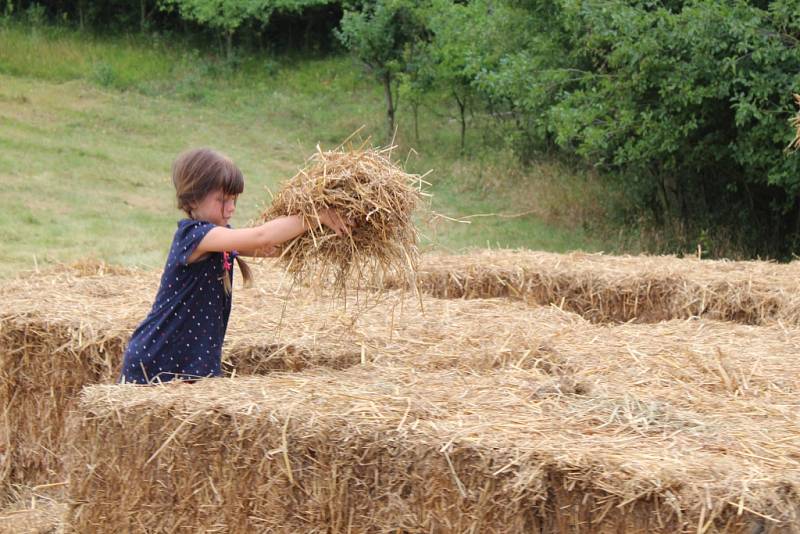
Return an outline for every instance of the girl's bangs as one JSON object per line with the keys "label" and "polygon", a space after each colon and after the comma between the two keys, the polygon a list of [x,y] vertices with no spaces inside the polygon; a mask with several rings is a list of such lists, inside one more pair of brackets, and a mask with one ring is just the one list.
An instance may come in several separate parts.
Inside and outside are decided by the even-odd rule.
{"label": "girl's bangs", "polygon": [[238,195],[242,193],[244,189],[244,178],[242,172],[233,163],[228,161],[225,166],[224,172],[220,173],[220,181],[218,185],[225,195]]}

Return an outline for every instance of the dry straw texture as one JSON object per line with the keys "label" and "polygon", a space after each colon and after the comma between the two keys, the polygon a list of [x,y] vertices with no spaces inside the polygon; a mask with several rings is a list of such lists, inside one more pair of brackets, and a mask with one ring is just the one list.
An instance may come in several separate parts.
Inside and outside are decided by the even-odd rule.
{"label": "dry straw texture", "polygon": [[[554,309],[529,308],[522,303],[511,304],[502,300],[462,302],[425,298],[426,315],[420,310],[418,300],[409,294],[388,292],[367,306],[356,305],[352,294],[347,307],[299,287],[289,294],[281,288],[282,272],[267,267],[254,266],[256,285],[249,289],[237,288],[223,354],[226,372],[245,375],[323,367],[341,369],[363,362],[398,362],[416,354],[420,368],[464,367],[489,369],[509,365],[533,365],[533,356],[546,337],[586,324],[580,317]],[[16,281],[6,297],[7,311],[0,313],[0,404],[3,418],[0,427],[0,490],[15,484],[41,484],[61,480],[61,449],[64,415],[83,385],[113,382],[118,375],[123,349],[136,325],[147,313],[158,283],[158,273],[118,270],[110,272],[102,265],[61,269]],[[487,320],[497,325],[487,330]]]}
{"label": "dry straw texture", "polygon": [[14,502],[5,507],[0,509],[0,534],[61,534],[64,530],[64,521],[67,508],[63,494],[63,486],[59,484],[34,487],[28,487],[16,493]]}
{"label": "dry straw texture", "polygon": [[[577,313],[594,322],[651,322],[696,316],[752,324],[762,324],[779,321],[795,325],[800,324],[800,268],[796,262],[786,264],[752,261],[718,261],[640,256],[614,256],[580,253],[562,254],[528,251],[492,250],[459,255],[425,254],[417,276],[419,290],[441,298],[473,298],[508,297],[538,304],[552,304]],[[403,287],[406,283],[388,278],[383,287]]]}
{"label": "dry straw texture", "polygon": [[[648,376],[639,356],[629,358],[629,368],[613,365],[593,383],[573,382],[540,368],[504,370],[479,374],[453,370],[418,373],[412,369],[366,366],[338,372],[311,370],[302,374],[211,380],[198,385],[94,387],[83,390],[79,414],[70,422],[70,526],[79,533],[96,529],[152,531],[381,532],[640,532],[771,533],[800,531],[799,425],[796,406],[705,390],[706,374],[680,387],[678,379],[659,373],[650,382],[661,387],[631,389],[626,380],[635,375]],[[674,365],[687,363],[678,353]],[[599,345],[597,359],[606,361]],[[646,364],[658,368],[658,358]]]}
{"label": "dry straw texture", "polygon": [[[62,268],[13,281],[4,297],[5,306],[0,313],[0,471],[0,501],[11,486],[18,484],[36,485],[60,480],[61,473],[59,451],[62,439],[64,413],[83,385],[114,381],[118,375],[124,348],[134,328],[147,314],[158,285],[158,273],[132,271],[93,263]],[[307,354],[290,346],[271,343],[273,335],[256,338],[262,323],[251,321],[248,326],[234,320],[226,349],[228,368],[232,357],[240,364],[239,372],[266,372],[272,369],[297,369],[309,364],[304,358]],[[264,270],[261,291],[267,291],[272,281],[276,287],[281,274]],[[280,314],[280,306],[274,311],[262,306],[263,312]]]}
{"label": "dry straw texture", "polygon": [[[327,152],[320,149],[308,160],[305,167],[286,183],[262,216],[263,221],[286,215],[300,215],[310,227],[310,231],[286,244],[282,253],[284,265],[297,281],[332,280],[337,290],[344,291],[347,282],[359,286],[389,273],[411,281],[418,261],[417,232],[411,216],[423,194],[421,177],[404,172],[391,158],[392,147],[380,149],[362,147],[342,147]],[[333,208],[355,225],[349,238],[340,238],[318,222],[318,213],[325,208]]]}
{"label": "dry straw texture", "polygon": [[[758,327],[701,320],[675,321],[659,324],[596,325],[557,307],[537,307],[504,299],[480,300],[421,298],[402,292],[386,292],[357,307],[352,293],[344,305],[299,287],[287,295],[280,270],[256,267],[256,288],[237,290],[224,352],[226,367],[240,375],[304,370],[296,379],[286,375],[260,384],[277,390],[256,413],[279,419],[288,412],[294,393],[282,390],[281,381],[342,396],[335,411],[298,411],[301,434],[316,449],[326,434],[312,434],[313,420],[336,423],[349,416],[360,426],[377,423],[384,412],[395,429],[411,402],[441,402],[440,413],[453,412],[452,425],[430,424],[446,433],[394,437],[389,450],[404,454],[406,466],[426,461],[428,449],[450,471],[448,460],[435,454],[435,440],[459,439],[461,427],[467,435],[490,434],[487,447],[467,447],[468,457],[493,462],[519,457],[512,471],[538,468],[558,441],[575,457],[576,475],[562,463],[538,480],[515,474],[538,488],[534,501],[541,510],[509,511],[519,494],[502,485],[479,463],[453,463],[475,487],[488,487],[480,503],[460,501],[462,481],[448,491],[432,485],[429,495],[415,505],[402,500],[416,483],[367,486],[365,479],[353,479],[377,504],[354,504],[354,515],[360,507],[384,506],[374,492],[382,487],[404,521],[427,525],[419,531],[477,528],[479,532],[558,521],[599,520],[597,508],[608,504],[607,525],[650,525],[669,533],[671,528],[721,530],[731,518],[776,531],[796,531],[797,475],[800,470],[798,415],[800,329],[773,319],[787,316],[779,300],[794,265],[688,262],[669,258],[672,267],[692,265],[695,283],[708,287],[715,272],[702,270],[711,264],[737,285],[748,279],[754,288],[742,294],[740,308],[751,310],[753,298],[769,283],[776,303],[770,318],[763,314]],[[60,457],[65,416],[81,386],[114,380],[125,341],[151,305],[159,274],[84,265],[17,280],[6,294],[6,311],[0,312],[0,392],[3,484],[40,484],[65,480]],[[198,428],[197,449],[205,438],[193,418],[177,432],[172,407],[136,427],[127,416],[118,423],[128,429],[116,439],[135,435],[141,448],[154,447],[217,465],[213,486],[238,489],[223,456],[208,459],[195,449],[171,450],[189,442],[182,432]],[[263,421],[242,416],[247,431],[236,445],[247,478],[256,485],[245,492],[259,492],[260,471],[252,471],[251,461],[272,462],[276,447],[258,431]],[[343,426],[337,444],[362,443],[359,459],[370,466],[371,451],[383,451],[383,427]],[[544,404],[539,416],[494,409],[521,384],[529,384],[532,397],[567,403]],[[99,465],[121,454],[115,476],[132,477],[128,464],[137,451],[103,450],[103,439],[79,447],[80,462],[95,454]],[[318,512],[320,503],[289,503],[296,508],[269,513],[298,514],[301,506],[309,506],[308,525],[321,513],[338,526],[351,508],[345,495],[345,504],[331,501],[328,512]],[[559,256],[564,263],[579,260],[607,274],[612,261],[618,274],[636,262],[630,258]],[[159,510],[152,488],[122,487],[145,510]],[[232,508],[222,513],[232,525],[251,520],[230,497],[208,505]],[[219,432],[240,432],[240,420],[227,413],[215,422]],[[376,510],[374,531],[392,522],[392,507]],[[211,433],[209,451],[222,451],[232,437]],[[330,464],[357,471],[364,466],[345,454]],[[216,380],[187,391],[210,391],[209,402],[218,402]],[[77,492],[94,490],[98,480],[84,472]],[[237,402],[251,394],[232,385],[223,392]],[[573,482],[591,495],[576,505],[576,492],[563,490]],[[387,383],[405,411],[395,414],[391,395],[382,395]],[[383,452],[376,465],[393,468],[391,453]],[[102,506],[126,507],[115,493]],[[549,441],[537,442],[540,433],[550,436],[552,424],[561,429]],[[574,506],[575,518],[563,518],[559,506]],[[379,415],[363,417],[358,398]],[[476,387],[451,391],[461,380]],[[641,492],[628,507],[614,506]],[[143,413],[153,409],[150,399],[139,406]],[[165,442],[173,430],[181,440]],[[596,321],[595,306],[584,312]],[[111,388],[137,392],[166,390]],[[602,451],[603,464],[590,463]],[[361,430],[375,439],[363,443]],[[185,398],[187,411],[197,398]],[[661,463],[672,470],[662,477]],[[642,446],[642,456],[628,457]],[[324,479],[322,487],[340,483]],[[72,493],[85,501],[89,493]],[[366,390],[356,389],[363,377]],[[429,507],[443,508],[430,516]]]}

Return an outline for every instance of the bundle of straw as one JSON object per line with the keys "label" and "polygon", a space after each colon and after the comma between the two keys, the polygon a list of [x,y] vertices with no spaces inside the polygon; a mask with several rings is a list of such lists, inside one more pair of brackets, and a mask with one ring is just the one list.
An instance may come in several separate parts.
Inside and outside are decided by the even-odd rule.
{"label": "bundle of straw", "polygon": [[[281,257],[283,263],[296,282],[307,282],[313,280],[332,280],[336,289],[343,291],[349,279],[361,287],[361,282],[374,281],[389,272],[411,281],[418,263],[417,232],[411,217],[422,196],[423,177],[406,173],[390,159],[393,147],[379,148],[344,146],[325,152],[318,145],[316,153],[307,160],[306,166],[287,182],[261,217],[261,222],[285,215],[300,215],[312,229],[285,245]],[[321,225],[318,218],[320,210],[333,208],[343,217],[354,224],[350,235],[344,238],[337,237],[331,230]]]}

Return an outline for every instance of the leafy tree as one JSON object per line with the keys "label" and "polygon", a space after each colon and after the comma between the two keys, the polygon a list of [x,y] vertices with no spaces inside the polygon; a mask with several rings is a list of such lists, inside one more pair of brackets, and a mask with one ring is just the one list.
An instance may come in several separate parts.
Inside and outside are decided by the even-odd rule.
{"label": "leafy tree", "polygon": [[236,31],[247,21],[256,21],[263,26],[267,24],[272,14],[277,11],[292,12],[300,11],[307,7],[331,3],[331,0],[159,0],[162,6],[168,9],[173,7],[177,8],[183,18],[190,20],[209,27],[219,32],[224,36],[226,45],[226,53],[229,61],[232,57],[233,37]]}
{"label": "leafy tree", "polygon": [[564,1],[566,27],[572,28],[572,47],[590,59],[594,69],[552,106],[547,116],[560,145],[613,172],[643,202],[662,215],[665,223],[674,228],[720,224],[735,228],[752,249],[764,254],[787,254],[786,244],[797,237],[800,221],[797,198],[800,191],[800,159],[783,155],[783,149],[792,137],[787,122],[792,112],[791,92],[800,86],[800,54],[797,47],[800,26],[788,2],[772,2],[766,11],[745,1],[709,2],[686,1],[681,9],[669,9],[652,3]]}
{"label": "leafy tree", "polygon": [[398,74],[398,100],[401,95],[410,104],[412,111],[414,137],[416,144],[420,145],[419,124],[419,109],[426,95],[434,91],[435,73],[431,67],[424,41],[418,40],[413,42],[406,48],[403,62],[405,69]]}
{"label": "leafy tree", "polygon": [[474,32],[487,16],[487,7],[484,2],[476,1],[469,4],[454,3],[450,0],[434,0],[426,15],[427,26],[431,35],[430,41],[425,48],[428,56],[427,70],[432,72],[430,77],[435,79],[436,85],[452,96],[458,108],[460,124],[460,150],[463,156],[465,149],[466,115],[472,94],[472,85],[475,75],[475,64],[471,59],[479,55],[480,42],[476,42]]}
{"label": "leafy tree", "polygon": [[274,2],[270,0],[160,0],[165,8],[176,7],[184,19],[191,20],[203,25],[208,26],[219,32],[224,36],[226,45],[226,53],[229,60],[232,56],[232,43],[234,34],[244,21],[252,18],[267,21],[274,8]]}
{"label": "leafy tree", "polygon": [[[462,42],[467,49],[464,57],[466,62],[448,76],[455,83],[464,83],[470,77],[470,93],[497,121],[504,131],[505,138],[524,162],[530,161],[535,154],[554,146],[546,113],[579,74],[575,72],[572,54],[565,41],[558,3],[547,0],[532,0],[526,3],[508,1],[474,0],[463,7],[464,23],[469,25],[462,33],[465,38]],[[454,27],[452,31],[457,37],[458,28]],[[457,61],[458,55],[452,52],[451,56]]]}
{"label": "leafy tree", "polygon": [[415,13],[415,5],[409,0],[369,0],[359,6],[351,6],[345,10],[337,36],[346,48],[362,61],[382,84],[386,103],[387,139],[391,139],[394,132],[397,84],[399,74],[405,70],[406,49],[421,34],[422,26]]}

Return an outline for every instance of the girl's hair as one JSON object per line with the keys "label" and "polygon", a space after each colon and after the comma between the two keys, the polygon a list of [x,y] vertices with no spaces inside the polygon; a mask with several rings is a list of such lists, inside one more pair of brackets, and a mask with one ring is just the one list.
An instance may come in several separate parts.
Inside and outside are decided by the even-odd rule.
{"label": "girl's hair", "polygon": [[[191,218],[193,207],[212,191],[222,190],[225,195],[240,195],[244,188],[244,177],[240,170],[228,156],[208,148],[199,148],[185,151],[178,156],[172,166],[172,180],[176,190],[177,207],[182,210]],[[250,285],[252,278],[252,273],[247,263],[237,256],[236,258],[244,280],[245,285]],[[223,282],[227,293],[231,292],[230,278],[227,273],[223,273]]]}

